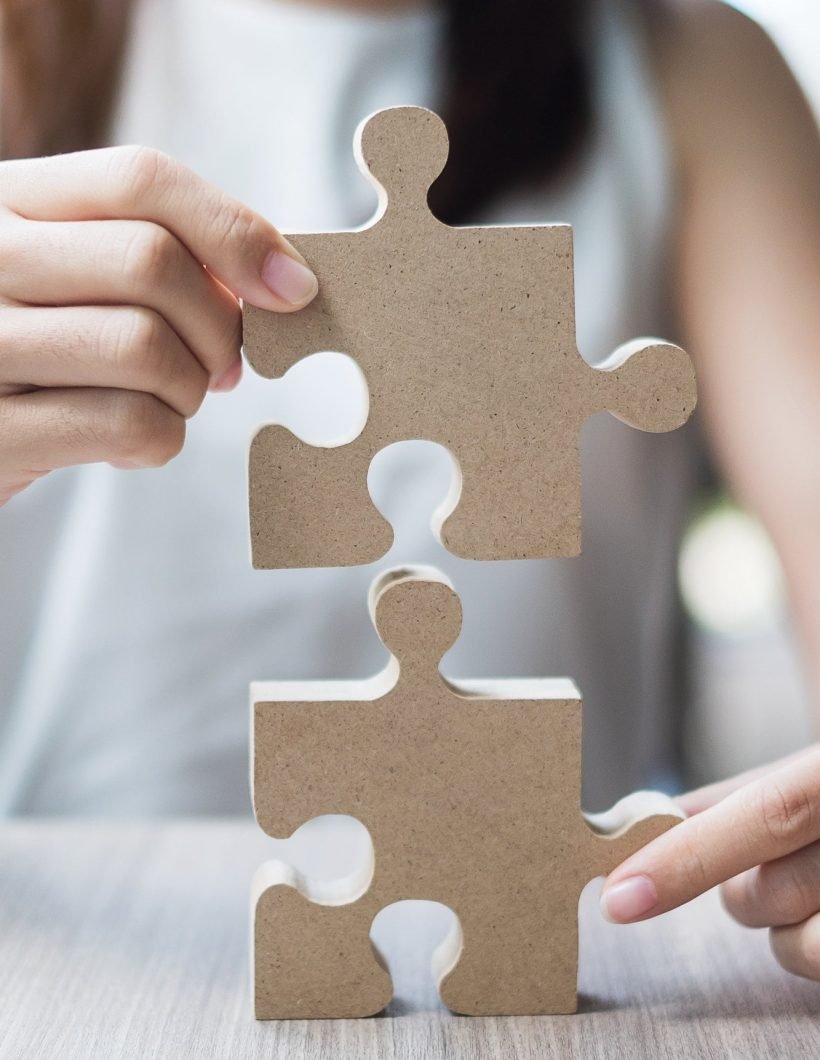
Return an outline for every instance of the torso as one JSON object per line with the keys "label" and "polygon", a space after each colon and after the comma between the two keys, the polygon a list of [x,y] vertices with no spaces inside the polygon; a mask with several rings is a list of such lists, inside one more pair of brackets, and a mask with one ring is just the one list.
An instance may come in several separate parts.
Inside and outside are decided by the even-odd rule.
{"label": "torso", "polygon": [[[247,554],[246,444],[255,429],[300,403],[299,394],[248,373],[235,393],[210,397],[192,422],[184,454],[164,469],[123,474],[103,465],[74,469],[39,482],[0,512],[0,534],[15,563],[2,570],[6,650],[0,663],[0,809],[75,812],[210,812],[247,810],[247,684],[252,678],[358,676],[379,669],[385,658],[367,617],[366,589],[375,572],[388,564],[428,561],[445,569],[464,600],[465,631],[443,668],[454,675],[569,674],[585,693],[586,791],[591,807],[655,779],[648,770],[671,755],[669,646],[674,613],[674,541],[686,500],[687,452],[681,436],[644,436],[607,417],[596,417],[584,434],[584,555],[581,560],[472,564],[444,553],[426,525],[450,480],[447,455],[423,443],[409,443],[376,460],[371,478],[374,499],[397,528],[396,546],[380,565],[337,571],[251,571]],[[374,208],[374,195],[357,170],[349,146],[357,122],[375,108],[398,103],[437,104],[439,16],[433,9],[378,16],[259,0],[141,0],[112,141],[143,142],[166,150],[272,219],[284,231],[349,227],[365,221]],[[578,348],[593,363],[630,337],[664,330],[667,221],[671,209],[667,146],[638,33],[625,4],[603,8],[595,25],[597,126],[588,151],[564,186],[508,196],[480,221],[498,223],[569,221],[575,228]],[[331,398],[338,384],[307,370],[300,386]]]}

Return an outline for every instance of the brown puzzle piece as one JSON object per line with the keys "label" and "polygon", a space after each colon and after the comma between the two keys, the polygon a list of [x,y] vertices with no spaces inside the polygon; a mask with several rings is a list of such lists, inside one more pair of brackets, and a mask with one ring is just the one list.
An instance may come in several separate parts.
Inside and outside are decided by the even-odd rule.
{"label": "brown puzzle piece", "polygon": [[252,366],[265,377],[278,378],[304,356],[327,349],[351,355],[362,368],[369,386],[371,411],[363,432],[352,442],[333,449],[310,446],[280,426],[263,426],[252,443],[249,468],[252,553],[256,568],[340,566],[373,562],[389,551],[393,531],[372,503],[365,483],[372,456],[393,442],[418,438],[441,443],[455,454],[464,484],[460,497],[452,497],[440,534],[446,548],[463,557],[487,560],[577,555],[581,538],[579,432],[588,416],[605,409],[644,431],[667,431],[684,423],[695,405],[694,375],[689,360],[679,348],[646,339],[619,349],[601,370],[588,367],[576,349],[571,227],[567,226],[452,228],[437,221],[427,208],[427,189],[447,160],[447,136],[439,117],[422,108],[395,108],[376,113],[360,129],[356,147],[361,169],[380,186],[381,210],[370,225],[358,231],[290,236],[319,277],[320,291],[312,305],[292,315],[244,307],[244,349]]}
{"label": "brown puzzle piece", "polygon": [[[570,1013],[576,1010],[577,912],[580,890],[679,819],[672,803],[658,795],[619,804],[623,820],[594,827],[581,813],[581,700],[570,680],[513,679],[448,683],[438,671],[439,659],[460,634],[460,600],[439,573],[424,567],[382,574],[371,590],[371,610],[382,638],[395,656],[382,674],[368,680],[336,682],[268,682],[252,686],[254,739],[253,772],[254,807],[259,824],[272,837],[287,837],[308,820],[323,814],[351,814],[368,827],[375,858],[362,877],[323,894],[280,864],[265,865],[256,879],[254,905],[254,968],[257,1018],[350,1017],[379,1012],[392,997],[391,977],[368,937],[373,919],[386,905],[408,898],[434,899],[455,910],[461,931],[438,956],[441,999],[455,1011],[468,1014]],[[646,816],[661,800],[662,813]]]}

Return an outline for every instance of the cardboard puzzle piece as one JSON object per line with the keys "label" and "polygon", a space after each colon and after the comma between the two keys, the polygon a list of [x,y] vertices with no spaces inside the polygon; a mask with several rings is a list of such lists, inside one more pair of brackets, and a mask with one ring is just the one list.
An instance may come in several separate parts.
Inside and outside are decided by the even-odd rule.
{"label": "cardboard puzzle piece", "polygon": [[373,562],[389,551],[393,530],[370,501],[367,472],[375,453],[397,441],[424,438],[450,448],[462,476],[436,527],[446,548],[462,557],[486,560],[578,555],[581,535],[579,433],[587,417],[606,409],[641,430],[659,432],[678,428],[692,413],[696,398],[692,367],[684,351],[652,339],[619,348],[601,368],[590,368],[578,353],[575,334],[572,235],[569,225],[454,228],[440,223],[427,207],[427,191],[447,158],[447,136],[442,121],[428,109],[405,107],[380,111],[360,126],[355,147],[361,169],[380,188],[380,208],[371,224],[358,231],[289,236],[319,277],[319,295],[300,313],[280,314],[244,307],[244,348],[251,365],[264,376],[277,379],[304,356],[329,349],[352,356],[363,370],[369,389],[371,411],[357,439],[334,449],[311,446],[280,426],[263,426],[252,443],[249,468],[252,557],[256,568],[343,566]]}
{"label": "cardboard puzzle piece", "polygon": [[387,571],[374,582],[370,601],[376,627],[393,656],[384,672],[366,681],[270,682],[252,685],[254,809],[260,826],[272,837],[287,838],[309,819],[326,814],[350,814],[365,825],[373,842],[373,859],[360,875],[336,886],[313,887],[281,863],[269,863],[257,874],[253,903],[256,1018],[353,1017],[380,1012],[393,996],[389,971],[369,939],[372,920],[382,908],[405,898],[431,899],[449,906],[458,915],[458,930],[436,957],[440,994],[446,1006],[465,1015],[570,1013],[576,1010],[578,902],[582,888],[680,819],[671,799],[646,793],[619,804],[609,817],[585,818],[581,813],[581,699],[571,680],[524,679],[448,682],[439,674],[439,660],[460,634],[461,603],[442,575],[428,567]]}

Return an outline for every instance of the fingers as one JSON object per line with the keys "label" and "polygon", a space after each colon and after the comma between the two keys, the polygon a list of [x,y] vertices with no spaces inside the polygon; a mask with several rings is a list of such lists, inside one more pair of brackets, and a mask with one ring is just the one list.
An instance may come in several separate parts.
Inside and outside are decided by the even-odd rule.
{"label": "fingers", "polygon": [[795,762],[754,781],[656,839],[617,868],[608,878],[602,896],[602,909],[609,918],[621,923],[645,919],[676,907],[751,867],[788,855],[820,838],[820,755],[815,748]]}
{"label": "fingers", "polygon": [[178,239],[156,224],[127,221],[72,223],[18,221],[5,227],[0,252],[0,288],[9,300],[49,306],[113,304],[144,306],[162,315],[215,381],[239,359],[241,343],[241,317],[237,301],[198,264]]}
{"label": "fingers", "polygon": [[790,855],[755,867],[726,882],[722,889],[723,901],[729,913],[740,922],[749,927],[764,927],[797,925],[820,910],[820,843],[814,843]]}
{"label": "fingers", "polygon": [[253,211],[202,180],[178,162],[153,149],[128,147],[101,150],[4,164],[0,178],[0,198],[13,211],[24,217],[44,221],[124,219],[150,221],[168,230],[234,294],[267,310],[290,311],[306,304],[316,294],[317,282],[301,257],[269,222]]}
{"label": "fingers", "polygon": [[78,388],[74,389],[47,389],[5,397],[0,404],[0,431],[7,439],[0,464],[0,497],[14,490],[21,477],[35,478],[53,469],[78,464],[106,461],[126,466],[154,467],[163,465],[179,453],[185,438],[185,419],[162,401],[148,394],[116,389]]}
{"label": "fingers", "polygon": [[269,310],[290,311],[305,305],[317,293],[316,279],[295,251],[267,221],[159,152],[130,148],[0,163],[0,442],[0,504],[37,477],[59,467],[104,460],[120,466],[157,466],[172,458],[184,444],[185,418],[197,411],[206,389],[230,389],[241,374],[241,319],[237,296]]}
{"label": "fingers", "polygon": [[722,800],[730,794],[754,780],[767,775],[796,761],[812,751],[804,749],[777,761],[749,770],[723,781],[704,786],[676,797],[675,801],[688,816],[699,813]]}
{"label": "fingers", "polygon": [[773,928],[770,933],[771,948],[776,958],[785,969],[795,975],[814,980],[820,979],[820,913],[816,913],[801,924],[784,927]]}
{"label": "fingers", "polygon": [[90,387],[129,389],[154,395],[184,417],[191,417],[200,407],[208,386],[208,374],[163,318],[153,311],[138,307],[114,306],[107,307],[32,308],[7,307],[2,310],[3,325],[0,331],[0,394],[40,387]]}

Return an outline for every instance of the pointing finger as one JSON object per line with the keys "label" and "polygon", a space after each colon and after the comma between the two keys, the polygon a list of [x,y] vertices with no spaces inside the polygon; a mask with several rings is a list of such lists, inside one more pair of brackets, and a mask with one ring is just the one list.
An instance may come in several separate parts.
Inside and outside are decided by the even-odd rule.
{"label": "pointing finger", "polygon": [[653,841],[622,864],[609,876],[602,894],[602,910],[612,920],[625,923],[648,918],[677,907],[717,885],[757,865],[788,855],[820,838],[820,753],[816,748],[808,755],[747,785]]}
{"label": "pointing finger", "polygon": [[812,749],[800,751],[764,766],[751,769],[728,779],[707,785],[678,796],[675,800],[684,812],[690,816],[699,813],[721,801],[730,794],[752,781],[767,775],[812,753]]}

